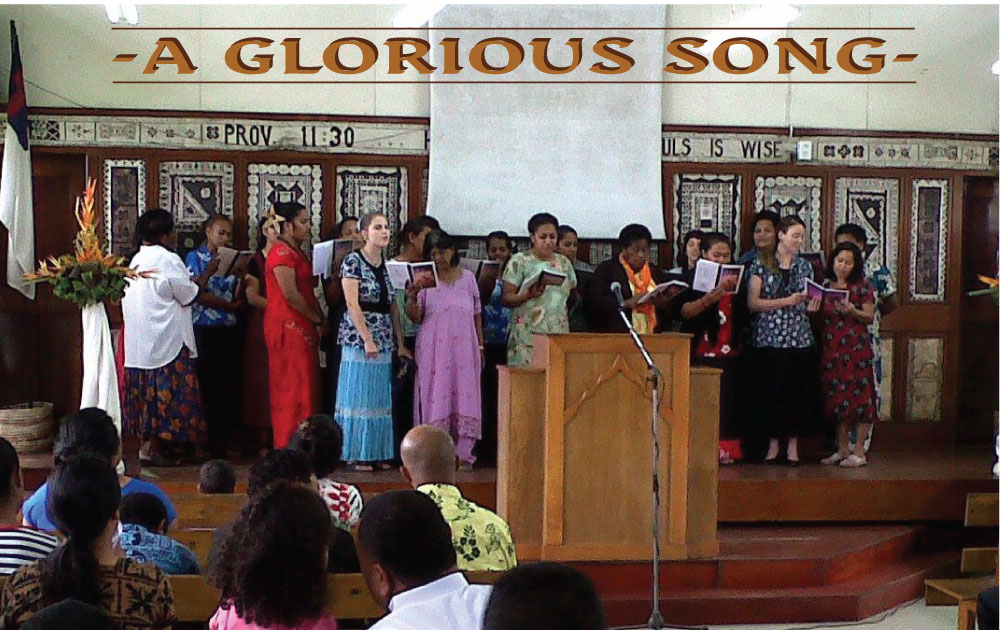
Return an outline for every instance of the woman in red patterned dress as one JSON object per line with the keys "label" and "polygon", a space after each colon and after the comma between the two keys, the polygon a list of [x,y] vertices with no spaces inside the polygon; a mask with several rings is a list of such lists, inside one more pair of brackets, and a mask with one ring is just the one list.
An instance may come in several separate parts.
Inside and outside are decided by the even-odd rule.
{"label": "woman in red patterned dress", "polygon": [[[826,274],[828,287],[849,291],[848,300],[814,299],[809,306],[810,312],[818,312],[822,322],[820,370],[826,420],[837,423],[838,451],[820,462],[827,465],[838,464],[842,467],[859,467],[867,464],[864,445],[868,432],[877,416],[872,350],[867,325],[874,319],[875,293],[865,276],[862,254],[855,244],[845,242],[836,246],[828,259]],[[857,445],[853,454],[849,450],[848,434],[855,424],[858,428]]]}
{"label": "woman in red patterned dress", "polygon": [[285,448],[300,421],[315,413],[318,409],[319,383],[318,341],[325,323],[314,293],[315,281],[310,263],[301,250],[310,233],[309,212],[299,203],[275,203],[273,213],[279,237],[266,259],[266,291],[268,296],[264,321],[264,334],[267,347],[270,378],[270,404],[275,448]]}

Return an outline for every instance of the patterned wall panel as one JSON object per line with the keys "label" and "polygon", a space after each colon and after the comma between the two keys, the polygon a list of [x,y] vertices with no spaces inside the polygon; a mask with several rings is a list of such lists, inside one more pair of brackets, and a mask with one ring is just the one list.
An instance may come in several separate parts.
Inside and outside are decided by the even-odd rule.
{"label": "patterned wall panel", "polygon": [[259,236],[258,231],[259,219],[267,214],[272,204],[279,202],[299,202],[310,211],[312,242],[321,240],[322,216],[322,167],[317,164],[276,164],[254,163],[248,165],[247,185],[248,189],[248,232],[250,247],[254,250],[258,245]]}
{"label": "patterned wall panel", "polygon": [[754,211],[771,210],[782,216],[795,214],[806,223],[806,239],[804,251],[811,252],[822,252],[822,179],[818,177],[772,176],[757,176],[755,182]]}
{"label": "patterned wall panel", "polygon": [[941,337],[928,337],[926,338],[910,338],[908,345],[907,384],[906,394],[907,402],[907,422],[939,422],[942,417],[943,353],[944,343]]}
{"label": "patterned wall panel", "polygon": [[134,250],[134,232],[137,219],[146,209],[146,164],[144,160],[105,160],[103,164],[103,184],[105,243],[111,253],[123,256],[129,255]]}
{"label": "patterned wall panel", "polygon": [[680,248],[684,233],[694,229],[721,232],[729,236],[737,250],[739,241],[741,175],[713,175],[690,173],[674,174],[674,202],[675,252]]}
{"label": "patterned wall panel", "polygon": [[234,195],[234,164],[227,162],[192,161],[166,161],[159,164],[159,205],[173,214],[178,238],[178,247],[184,252],[198,246],[202,240],[201,228],[205,220],[215,212],[229,217],[233,217]]}
{"label": "patterned wall panel", "polygon": [[899,191],[899,181],[895,179],[842,177],[836,179],[834,219],[836,226],[848,222],[860,225],[865,231],[868,237],[868,248],[866,266],[866,271],[870,276],[884,264],[894,277],[898,278]]}
{"label": "patterned wall panel", "polygon": [[349,166],[339,166],[337,170],[336,189],[336,218],[339,222],[343,216],[361,217],[372,212],[382,212],[388,219],[393,239],[389,249],[395,250],[396,236],[408,217],[407,167]]}
{"label": "patterned wall panel", "polygon": [[913,189],[911,209],[911,237],[909,283],[909,298],[918,301],[942,302],[945,298],[946,271],[948,179],[936,179],[926,180],[913,180]]}
{"label": "patterned wall panel", "polygon": [[882,376],[881,390],[879,398],[879,419],[883,421],[889,421],[892,417],[894,362],[894,338],[890,337],[881,337],[879,346],[881,354]]}

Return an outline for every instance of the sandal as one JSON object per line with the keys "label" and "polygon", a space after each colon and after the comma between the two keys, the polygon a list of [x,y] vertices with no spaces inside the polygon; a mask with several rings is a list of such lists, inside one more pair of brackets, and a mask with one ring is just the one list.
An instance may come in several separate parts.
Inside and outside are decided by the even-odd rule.
{"label": "sandal", "polygon": [[836,451],[835,453],[827,457],[820,460],[821,465],[833,465],[838,464],[848,458],[844,455],[843,455]]}
{"label": "sandal", "polygon": [[346,465],[348,470],[356,472],[371,472],[375,469],[372,465],[361,463],[350,463]]}
{"label": "sandal", "polygon": [[861,467],[867,465],[867,458],[861,457],[855,454],[851,454],[846,458],[838,465],[841,467],[850,468],[854,468]]}

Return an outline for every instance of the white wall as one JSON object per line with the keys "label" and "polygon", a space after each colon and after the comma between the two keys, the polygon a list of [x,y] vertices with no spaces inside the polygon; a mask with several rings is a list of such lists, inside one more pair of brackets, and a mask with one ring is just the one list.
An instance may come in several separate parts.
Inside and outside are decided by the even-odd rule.
{"label": "white wall", "polygon": [[[998,78],[988,70],[998,58],[998,8],[994,5],[802,5],[803,15],[791,26],[916,26],[916,31],[846,33],[807,31],[788,32],[805,45],[816,36],[829,36],[831,45],[865,34],[879,34],[889,42],[883,49],[889,54],[912,52],[921,55],[911,64],[889,64],[877,79],[918,81],[917,85],[664,85],[663,122],[669,124],[823,127],[844,129],[998,133]],[[424,83],[393,85],[351,84],[350,79],[335,85],[228,85],[156,86],[112,85],[112,80],[141,78],[138,67],[162,31],[112,31],[100,5],[4,5],[0,16],[18,21],[26,78],[60,96],[27,86],[29,106],[72,107],[62,96],[87,107],[221,111],[320,113],[387,116],[430,116],[429,87]],[[140,5],[142,26],[390,26],[399,5]],[[259,31],[190,31],[177,33],[205,79],[236,79],[224,66],[223,50],[238,37],[263,34]],[[672,27],[725,26],[734,18],[735,5],[670,5],[665,24]],[[307,63],[320,64],[319,55],[328,42],[343,35],[334,31],[298,31]],[[732,33],[684,30],[667,32],[668,38],[691,34],[718,42]],[[7,64],[9,46],[7,28],[0,28],[0,63]],[[773,53],[765,68],[750,78],[777,78]],[[376,42],[399,33],[364,31],[351,33]],[[114,54],[135,52],[141,56],[129,64],[111,64]],[[769,43],[786,32],[753,31],[755,37]],[[387,78],[384,58],[366,78]],[[710,68],[696,77],[707,80],[730,77]],[[279,39],[292,35],[284,30],[273,34]],[[406,33],[426,37],[426,30]],[[788,78],[814,79],[792,73]]]}

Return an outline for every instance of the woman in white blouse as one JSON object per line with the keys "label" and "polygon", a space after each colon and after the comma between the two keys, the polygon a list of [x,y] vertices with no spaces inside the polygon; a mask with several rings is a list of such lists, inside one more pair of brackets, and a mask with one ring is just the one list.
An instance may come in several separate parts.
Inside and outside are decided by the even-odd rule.
{"label": "woman in white blouse", "polygon": [[124,321],[124,357],[123,432],[141,437],[140,461],[147,466],[175,465],[177,456],[190,455],[200,459],[206,436],[206,430],[196,369],[197,350],[193,330],[191,307],[198,295],[218,266],[218,261],[210,263],[201,275],[192,279],[182,260],[172,249],[176,241],[173,218],[168,211],[153,208],[140,216],[136,226],[138,252],[132,257],[131,266],[139,272],[148,272],[149,276],[130,281],[122,301]]}

